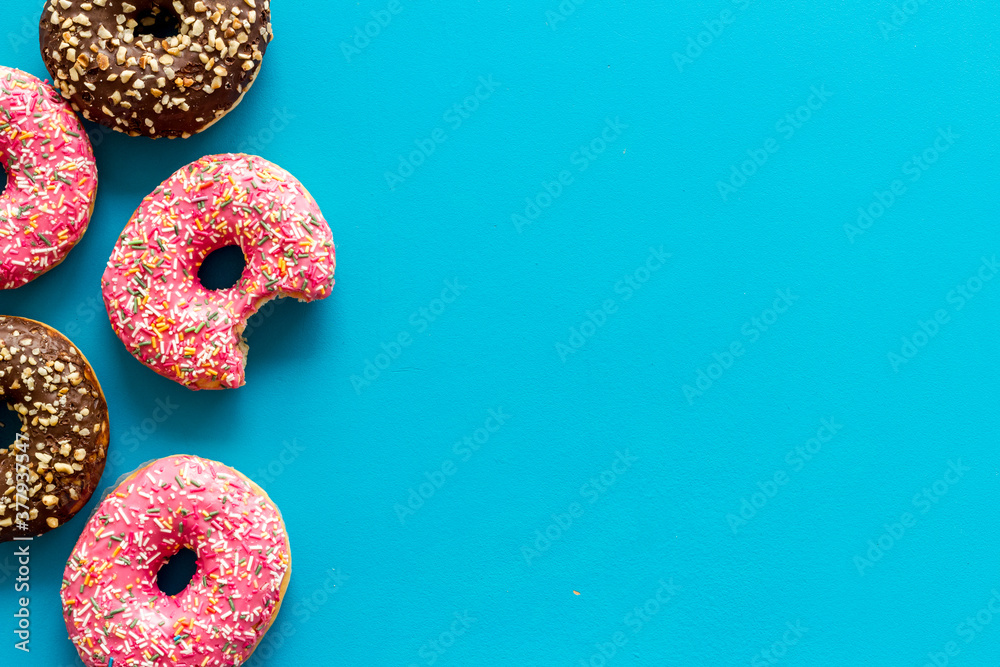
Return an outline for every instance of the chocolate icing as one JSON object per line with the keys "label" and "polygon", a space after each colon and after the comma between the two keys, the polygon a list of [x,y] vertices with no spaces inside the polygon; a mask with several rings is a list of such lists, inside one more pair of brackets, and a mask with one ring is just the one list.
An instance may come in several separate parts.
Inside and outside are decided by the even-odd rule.
{"label": "chocolate icing", "polygon": [[[269,0],[175,0],[171,2],[148,0],[48,0],[40,22],[41,54],[58,90],[88,119],[134,136],[163,137],[187,137],[210,126],[238,104],[257,76],[266,47],[273,35],[270,23]],[[151,29],[143,24],[156,12],[171,12],[179,22],[179,34],[160,39],[143,31]]]}
{"label": "chocolate icing", "polygon": [[[97,486],[104,468],[109,435],[108,412],[103,394],[92,368],[72,343],[58,332],[41,323],[16,317],[0,316],[0,398],[21,415],[23,424],[18,442],[0,451],[0,542],[11,541],[16,536],[36,536],[58,527],[74,516],[87,502]],[[18,472],[26,473],[26,497],[17,498]],[[17,501],[22,503],[21,510],[29,515],[24,527],[18,524]],[[18,453],[26,455],[18,462]]]}

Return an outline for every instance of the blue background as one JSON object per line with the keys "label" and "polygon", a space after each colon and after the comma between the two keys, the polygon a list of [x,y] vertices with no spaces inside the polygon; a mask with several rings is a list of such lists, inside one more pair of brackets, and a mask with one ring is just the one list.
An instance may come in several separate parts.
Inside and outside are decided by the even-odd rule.
{"label": "blue background", "polygon": [[[99,203],[88,234],[63,265],[24,289],[0,295],[0,312],[41,319],[72,336],[96,367],[112,409],[112,453],[102,487],[149,459],[182,452],[222,460],[258,480],[284,512],[294,549],[294,573],[281,615],[251,665],[837,665],[995,665],[1000,648],[1000,597],[1000,450],[997,434],[1000,280],[977,282],[982,263],[998,254],[1000,76],[996,2],[956,2],[894,2],[624,1],[579,4],[408,2],[366,41],[358,36],[389,4],[274,1],[274,33],[260,78],[241,106],[214,128],[189,140],[152,142],[91,129],[100,170]],[[99,278],[118,234],[141,199],[174,170],[202,155],[243,149],[290,169],[316,196],[336,236],[339,266],[333,298],[314,304],[282,303],[254,320],[246,388],[195,394],[142,368],[115,338],[100,305]],[[59,576],[82,526],[82,517],[32,544],[33,649],[29,657],[12,649],[12,619],[3,611],[0,663],[52,667],[78,663],[59,614]],[[0,63],[46,76],[37,49],[38,0],[7,0],[0,30]],[[484,426],[492,408],[510,416],[470,457],[454,444]],[[0,547],[3,610],[14,610],[10,544]],[[434,151],[403,178],[386,177],[430,138]],[[859,234],[854,229],[861,206],[877,212],[896,180],[899,196]],[[603,127],[617,119],[627,126],[597,155]],[[435,301],[452,279],[465,288],[443,311]],[[672,256],[651,275],[642,268],[660,246]],[[402,335],[410,342],[394,360],[376,356]],[[491,76],[498,87],[482,100],[466,100]],[[791,307],[769,313],[779,290],[790,290]],[[619,452],[638,460],[607,474]],[[477,107],[457,122],[453,105]],[[421,307],[440,313],[423,326]]]}

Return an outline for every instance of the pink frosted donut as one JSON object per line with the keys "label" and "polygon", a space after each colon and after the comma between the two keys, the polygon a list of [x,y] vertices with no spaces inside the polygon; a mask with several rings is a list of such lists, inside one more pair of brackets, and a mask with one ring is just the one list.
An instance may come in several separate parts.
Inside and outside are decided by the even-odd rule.
{"label": "pink frosted donut", "polygon": [[[120,236],[102,278],[103,296],[113,329],[135,358],[160,374],[193,389],[237,388],[245,384],[246,344],[242,336],[248,318],[270,299],[287,296],[309,301],[328,297],[334,284],[335,252],[332,234],[316,202],[300,182],[279,167],[257,156],[229,154],[205,157],[177,171],[144,200]],[[240,246],[247,264],[239,281],[230,289],[208,290],[199,282],[198,271],[205,258],[216,249],[234,245]]]}
{"label": "pink frosted donut", "polygon": [[[173,456],[151,462],[128,477],[98,505],[68,561],[61,591],[64,616],[71,640],[86,666],[143,667],[228,667],[245,663],[274,621],[291,574],[291,555],[282,515],[261,488],[235,470],[221,464],[191,456]],[[188,587],[173,597],[162,593],[155,582],[163,562],[185,547],[197,552],[197,570]]]}
{"label": "pink frosted donut", "polygon": [[0,197],[0,290],[20,287],[61,263],[86,231],[93,210],[97,186],[97,170],[89,138],[69,106],[48,84],[22,71],[0,66],[0,164],[8,173],[8,185]]}

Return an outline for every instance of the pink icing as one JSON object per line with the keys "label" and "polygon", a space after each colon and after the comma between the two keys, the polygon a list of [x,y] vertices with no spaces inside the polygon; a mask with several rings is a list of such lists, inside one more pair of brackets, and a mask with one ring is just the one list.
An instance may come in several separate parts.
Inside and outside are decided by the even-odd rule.
{"label": "pink icing", "polygon": [[[95,510],[67,563],[61,594],[68,633],[85,665],[124,667],[230,666],[242,664],[267,632],[280,601],[282,583],[292,564],[284,525],[278,509],[234,470],[221,464],[191,456],[173,456],[153,462],[111,492]],[[198,554],[197,572],[187,588],[175,596],[164,595],[155,583],[160,566],[172,555],[186,546]]]}
{"label": "pink icing", "polygon": [[[239,387],[245,383],[245,359],[241,335],[248,318],[268,300],[282,295],[309,301],[328,297],[334,284],[335,250],[331,232],[315,201],[298,180],[279,167],[257,156],[227,154],[205,157],[177,171],[142,202],[118,240],[103,277],[103,294],[113,329],[136,358],[160,374],[193,389]],[[234,288],[214,291],[204,288],[196,276],[201,263],[211,252],[228,245],[239,245],[246,260],[246,269]]]}
{"label": "pink icing", "polygon": [[0,66],[0,165],[8,171],[8,186],[0,198],[0,290],[20,287],[59,264],[84,234],[89,223],[97,188],[97,170],[89,138],[69,106],[48,84],[22,71]]}

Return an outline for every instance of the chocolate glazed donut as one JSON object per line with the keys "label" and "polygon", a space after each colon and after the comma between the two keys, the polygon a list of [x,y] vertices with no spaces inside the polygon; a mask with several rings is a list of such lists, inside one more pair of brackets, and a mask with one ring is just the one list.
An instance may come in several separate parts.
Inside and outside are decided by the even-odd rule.
{"label": "chocolate glazed donut", "polygon": [[36,536],[58,527],[71,518],[86,504],[97,486],[104,468],[109,435],[108,410],[101,388],[91,367],[80,351],[60,333],[39,322],[15,317],[0,316],[0,398],[21,416],[22,426],[17,442],[0,451],[0,543],[19,537]]}
{"label": "chocolate glazed donut", "polygon": [[[236,106],[253,83],[272,35],[268,0],[47,0],[40,23],[41,54],[58,90],[85,118],[133,136],[183,138],[206,129]],[[162,39],[151,34],[167,18],[177,22],[176,34]]]}

